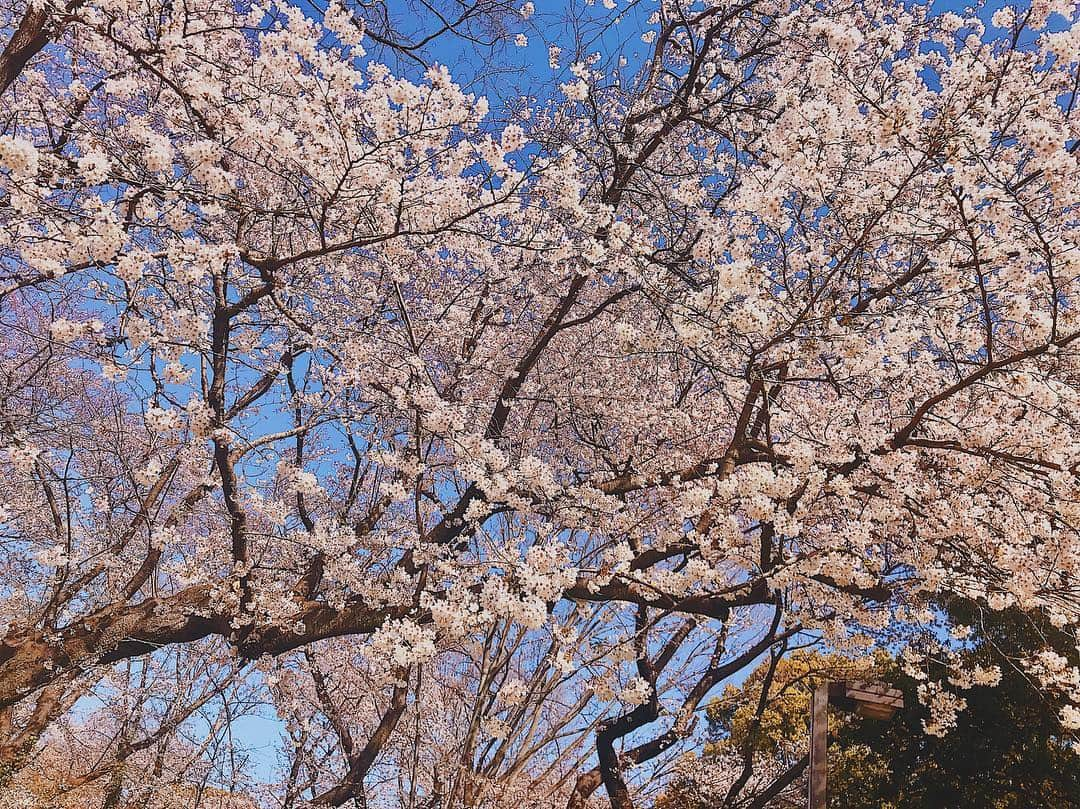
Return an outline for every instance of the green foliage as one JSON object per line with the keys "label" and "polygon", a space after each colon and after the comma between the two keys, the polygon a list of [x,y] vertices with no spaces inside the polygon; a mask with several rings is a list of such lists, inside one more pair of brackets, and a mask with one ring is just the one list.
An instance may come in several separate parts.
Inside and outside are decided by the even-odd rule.
{"label": "green foliage", "polygon": [[[767,704],[759,719],[756,715],[767,664],[762,664],[739,686],[729,685],[718,699],[709,705],[707,712],[710,725],[711,742],[706,748],[706,755],[713,755],[729,750],[741,751],[748,745],[755,753],[789,757],[794,750],[805,747],[808,733],[810,696],[815,686],[823,680],[862,679],[872,676],[876,663],[871,659],[855,661],[836,655],[825,655],[811,651],[798,651],[786,657],[778,664],[768,696]],[[833,720],[834,724],[842,718],[834,716]]]}
{"label": "green foliage", "polygon": [[936,809],[951,807],[979,809],[1067,809],[1080,806],[1080,759],[1061,735],[1055,696],[1044,692],[1017,664],[1018,657],[1048,645],[1075,663],[1078,654],[1073,640],[1048,624],[1016,611],[985,613],[976,605],[961,602],[948,605],[953,622],[973,626],[972,649],[964,657],[973,665],[1000,666],[1003,680],[995,687],[974,687],[961,692],[969,705],[959,716],[956,728],[942,738],[925,735],[921,722],[928,714],[917,702],[917,682],[892,666],[882,675],[905,692],[906,709],[885,727],[871,721],[846,723],[835,744],[846,751],[861,748],[868,752],[857,758],[846,752],[830,770],[832,806],[854,809]]}
{"label": "green foliage", "polygon": [[[766,664],[761,665],[741,686],[730,686],[708,709],[711,739],[703,755],[750,750],[758,757],[771,757],[786,765],[798,759],[807,746],[810,692],[822,676],[831,679],[876,679],[891,683],[905,693],[905,708],[887,723],[834,712],[830,713],[830,807],[840,809],[1080,809],[1080,758],[1061,735],[1056,695],[1045,693],[1018,663],[1021,658],[1048,645],[1075,665],[1078,654],[1074,639],[1044,621],[1016,611],[989,612],[970,602],[953,602],[945,608],[953,622],[974,628],[961,657],[967,665],[998,666],[1003,676],[997,687],[976,686],[959,692],[968,702],[954,729],[944,737],[927,736],[922,727],[929,714],[917,699],[919,681],[903,673],[896,661],[885,655],[853,662],[840,656],[801,651],[779,664],[770,698],[758,724],[754,720]],[[676,783],[660,805],[673,809],[706,809],[685,786]],[[944,678],[948,673],[941,666],[927,671],[931,677]]]}

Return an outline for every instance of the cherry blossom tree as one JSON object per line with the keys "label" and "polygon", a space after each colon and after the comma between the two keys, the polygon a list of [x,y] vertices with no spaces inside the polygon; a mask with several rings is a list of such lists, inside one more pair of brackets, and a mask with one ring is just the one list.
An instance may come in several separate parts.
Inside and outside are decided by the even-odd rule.
{"label": "cherry blossom tree", "polygon": [[[148,0],[47,0],[3,9],[8,39],[0,57],[0,537],[0,763],[0,789],[23,789],[35,767],[68,791],[89,788],[121,807],[213,793],[270,805],[634,807],[650,800],[696,734],[701,708],[732,677],[810,643],[855,656],[877,645],[902,650],[910,674],[952,667],[952,677],[925,681],[929,733],[945,733],[963,706],[963,685],[985,679],[957,654],[967,632],[934,606],[953,593],[992,609],[1035,610],[1069,633],[1080,619],[1080,346],[1076,104],[1080,35],[1067,2],[942,14],[896,2],[678,1],[568,6],[558,26],[528,3],[291,6]],[[439,62],[447,51],[543,48],[528,95],[489,98]],[[1074,661],[1047,650],[1016,662],[1062,700],[1062,733],[1080,730],[1080,671]],[[280,773],[258,779],[232,726],[256,705],[281,720]],[[40,765],[75,732],[87,749],[60,769]],[[724,793],[733,807],[747,782],[767,792],[764,773],[747,773]]]}

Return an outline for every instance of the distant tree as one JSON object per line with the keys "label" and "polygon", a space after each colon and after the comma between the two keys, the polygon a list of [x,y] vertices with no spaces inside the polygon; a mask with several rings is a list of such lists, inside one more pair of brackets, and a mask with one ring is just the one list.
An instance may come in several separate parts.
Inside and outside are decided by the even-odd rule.
{"label": "distant tree", "polygon": [[[859,661],[809,651],[797,652],[776,665],[763,703],[761,691],[772,664],[764,661],[740,686],[731,686],[707,708],[710,740],[700,758],[688,758],[658,805],[664,809],[701,809],[718,806],[792,808],[805,802],[810,693],[820,680],[881,678],[905,692],[905,708],[886,724],[831,711],[830,716],[829,805],[846,809],[939,809],[944,806],[995,809],[1053,809],[1080,806],[1080,778],[1070,740],[1060,733],[1061,692],[1045,687],[1038,671],[1022,662],[1031,651],[1052,649],[1066,665],[1077,665],[1075,640],[1049,623],[1012,609],[993,613],[970,601],[957,600],[944,607],[956,630],[954,654],[916,670],[882,654]],[[794,775],[785,791],[767,797],[745,788],[732,803],[717,803],[718,793],[736,780],[744,757],[753,758],[755,769],[776,774],[788,771]],[[924,703],[928,697],[924,682],[948,681],[964,704],[951,731],[938,735]],[[959,669],[981,673],[970,679],[949,674]]]}
{"label": "distant tree", "polygon": [[[810,706],[810,698],[815,686],[824,680],[874,679],[885,660],[868,657],[854,660],[837,654],[826,654],[811,650],[798,650],[783,658],[763,662],[739,685],[730,684],[707,709],[709,739],[700,758],[688,757],[682,763],[671,786],[658,802],[659,809],[704,809],[708,807],[800,807],[805,804]],[[835,711],[830,717],[830,730],[834,736],[847,729],[848,719]]]}
{"label": "distant tree", "polygon": [[[906,707],[884,731],[877,722],[845,722],[834,747],[849,750],[835,760],[839,766],[830,771],[832,804],[847,809],[938,809],[945,806],[997,809],[1057,809],[1080,806],[1080,775],[1070,741],[1063,736],[1059,722],[1060,694],[1043,686],[1038,675],[1019,662],[1027,651],[1049,647],[1074,666],[1078,657],[1074,639],[1037,617],[1011,610],[994,613],[965,600],[949,604],[948,612],[957,623],[973,628],[963,655],[972,669],[1002,672],[996,689],[976,686],[960,691],[967,704],[952,731],[940,737],[923,732],[928,713],[918,702],[919,681],[894,666],[884,675],[905,692]],[[931,679],[941,670],[928,672]]]}

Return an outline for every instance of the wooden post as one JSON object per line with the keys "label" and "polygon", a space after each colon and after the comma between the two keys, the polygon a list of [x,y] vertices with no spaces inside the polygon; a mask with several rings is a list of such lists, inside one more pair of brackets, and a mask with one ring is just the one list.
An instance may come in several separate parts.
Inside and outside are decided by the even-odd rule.
{"label": "wooden post", "polygon": [[827,752],[829,687],[826,681],[816,687],[812,695],[811,704],[809,798],[809,809],[827,809]]}
{"label": "wooden post", "polygon": [[811,696],[809,784],[809,809],[827,809],[827,774],[828,706],[833,700],[840,709],[854,712],[860,716],[877,719],[888,719],[904,706],[903,693],[885,684],[841,681],[831,683],[824,681],[816,687]]}

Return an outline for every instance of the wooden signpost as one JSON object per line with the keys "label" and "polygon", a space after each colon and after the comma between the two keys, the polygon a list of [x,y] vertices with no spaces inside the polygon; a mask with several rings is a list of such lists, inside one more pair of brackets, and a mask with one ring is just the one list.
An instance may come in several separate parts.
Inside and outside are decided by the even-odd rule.
{"label": "wooden signpost", "polygon": [[885,720],[891,718],[903,705],[903,693],[884,684],[839,681],[834,683],[823,682],[815,688],[811,701],[810,754],[809,775],[809,809],[827,809],[827,772],[828,708],[830,703],[844,710],[851,711],[862,717]]}

